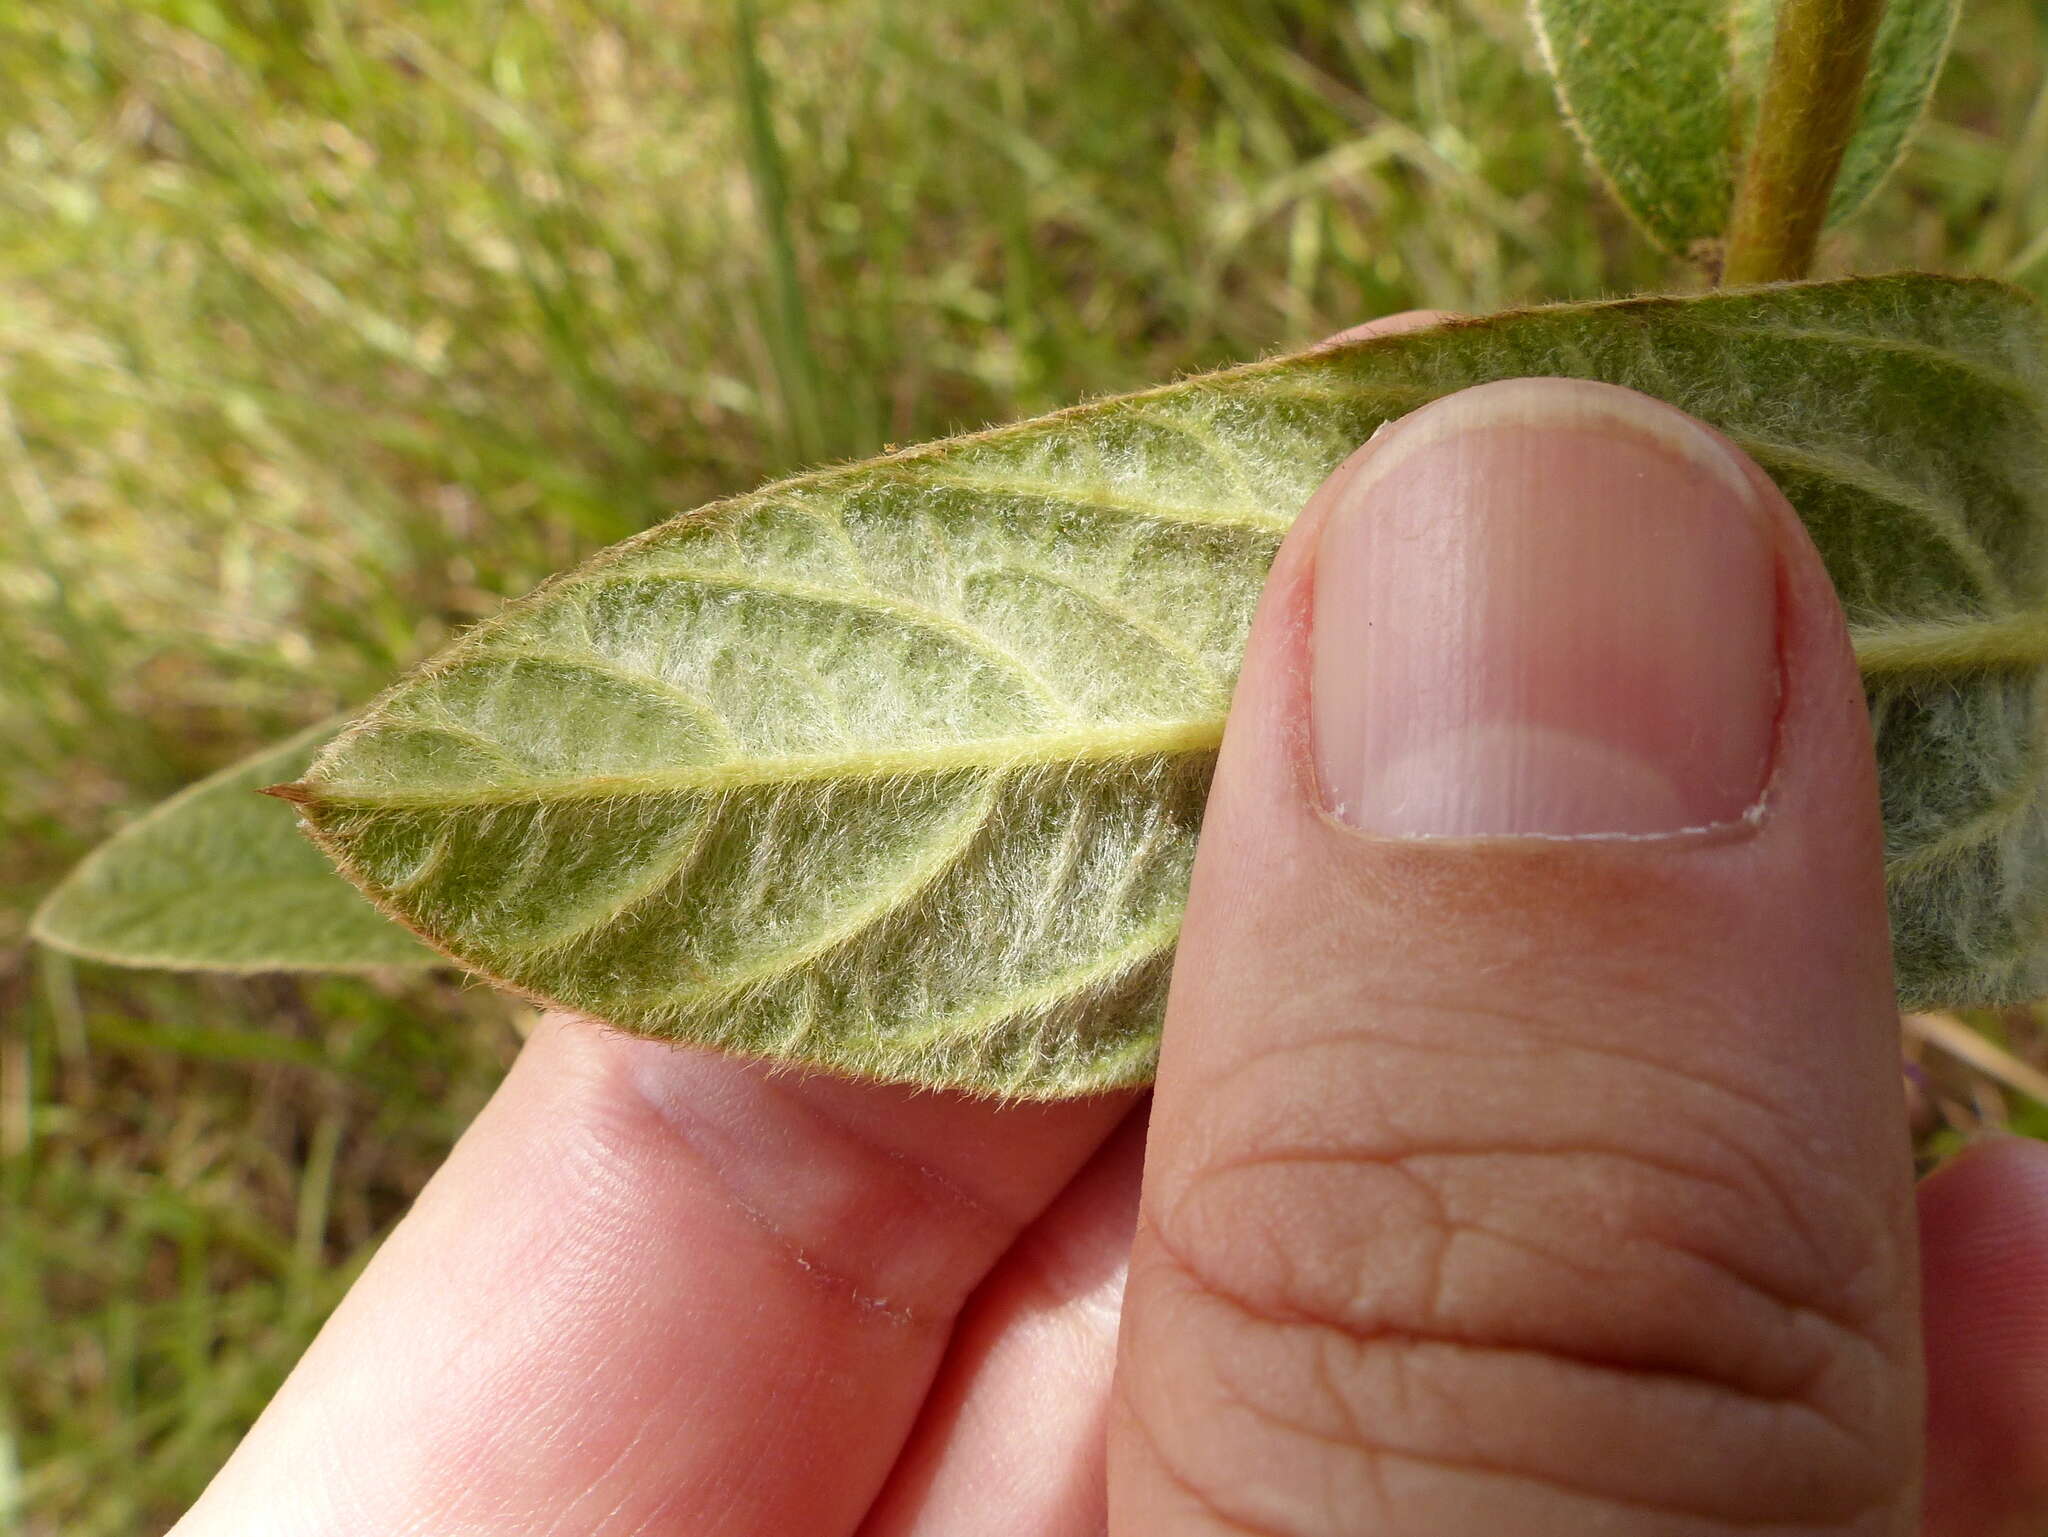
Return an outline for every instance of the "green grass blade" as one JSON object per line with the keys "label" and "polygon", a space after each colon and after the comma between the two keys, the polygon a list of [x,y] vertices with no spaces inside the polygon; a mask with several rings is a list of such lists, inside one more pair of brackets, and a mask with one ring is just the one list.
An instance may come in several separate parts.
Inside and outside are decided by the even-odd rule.
{"label": "green grass blade", "polygon": [[801,463],[824,459],[829,451],[823,416],[824,387],[812,342],[803,280],[800,272],[790,211],[789,179],[775,122],[770,77],[761,57],[759,30],[752,0],[734,0],[734,25],[746,159],[752,192],[772,269],[766,303],[768,340],[782,399],[784,424],[790,456]]}

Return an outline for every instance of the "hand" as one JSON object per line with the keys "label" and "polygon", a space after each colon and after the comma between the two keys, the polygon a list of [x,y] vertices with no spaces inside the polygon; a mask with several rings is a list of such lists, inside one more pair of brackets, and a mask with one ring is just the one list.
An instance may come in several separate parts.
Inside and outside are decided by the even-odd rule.
{"label": "hand", "polygon": [[1202,839],[1154,1104],[1125,1097],[1021,1108],[770,1070],[551,1017],[178,1534],[1081,1536],[1085,1534],[1883,1534],[2021,1537],[2048,1525],[2048,1148],[2011,1139],[1980,1145],[1920,1188],[1918,1272],[1868,728],[1840,613],[1816,555],[1783,499],[1739,452],[1669,408],[1601,385],[1517,380],[1451,396],[1378,437],[1331,477],[1288,536],[1256,620]]}

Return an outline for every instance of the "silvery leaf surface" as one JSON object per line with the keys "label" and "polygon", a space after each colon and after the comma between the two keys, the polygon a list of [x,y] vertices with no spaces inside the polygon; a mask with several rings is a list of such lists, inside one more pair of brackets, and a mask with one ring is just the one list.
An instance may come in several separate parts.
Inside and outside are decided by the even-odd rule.
{"label": "silvery leaf surface", "polygon": [[1251,614],[1276,545],[1314,487],[1381,424],[1452,390],[1505,376],[1564,375],[1610,381],[1661,397],[1731,434],[1784,488],[1821,547],[1850,616],[1878,731],[1902,1000],[1913,1007],[2017,998],[2048,989],[2048,838],[2039,743],[2048,389],[2040,314],[2022,293],[1992,283],[1909,276],[1534,309],[1278,359],[779,484],[695,511],[600,555],[485,623],[381,697],[290,790],[310,831],[372,899],[472,971],[640,1033],[886,1079],[1036,1098],[1086,1093],[1149,1078],[1203,802]]}

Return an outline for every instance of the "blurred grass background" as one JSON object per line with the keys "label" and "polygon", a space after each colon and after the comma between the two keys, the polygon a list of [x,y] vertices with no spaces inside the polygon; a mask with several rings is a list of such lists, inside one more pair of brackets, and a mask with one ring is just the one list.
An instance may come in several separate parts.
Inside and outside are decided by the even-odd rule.
{"label": "blurred grass background", "polygon": [[[1598,194],[1553,111],[1517,7],[1502,0],[846,0],[770,3],[750,29],[723,0],[25,0],[0,15],[0,1210],[0,1531],[80,1537],[160,1531],[203,1483],[510,1059],[520,1027],[514,1007],[445,979],[198,979],[76,965],[25,945],[27,912],[94,842],[182,783],[371,692],[504,597],[671,512],[778,474],[1302,344],[1359,319],[1420,304],[1469,311],[1683,282]],[[1834,269],[1916,265],[1995,274],[2048,290],[2048,0],[1972,0],[1929,127],[1907,166],[1827,258]],[[1922,1107],[1954,1136],[1987,1123],[2048,1132],[2039,1108],[1930,1054]],[[2039,1061],[2042,1035],[2026,1012],[1973,1023]]]}

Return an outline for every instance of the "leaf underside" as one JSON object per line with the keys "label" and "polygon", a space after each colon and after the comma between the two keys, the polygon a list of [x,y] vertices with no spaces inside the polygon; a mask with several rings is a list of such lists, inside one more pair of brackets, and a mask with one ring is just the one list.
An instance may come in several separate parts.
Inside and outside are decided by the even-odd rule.
{"label": "leaf underside", "polygon": [[663,524],[515,603],[391,690],[324,752],[296,794],[308,829],[372,897],[466,966],[521,991],[647,1034],[894,1080],[1042,1098],[1141,1082],[1149,1077],[1202,805],[1253,606],[1280,537],[1315,485],[1382,423],[1463,386],[1515,375],[1568,375],[1632,385],[1725,430],[1774,476],[1806,520],[1838,584],[1864,665],[1880,752],[1901,995],[1913,1007],[2017,998],[2048,989],[2048,834],[2039,725],[2048,387],[2040,317],[2024,295],[1992,283],[1901,277],[1522,311],[1260,364],[773,486]]}
{"label": "leaf underside", "polygon": [[361,969],[442,964],[440,957],[369,903],[303,838],[287,835],[291,821],[255,790],[306,771],[319,747],[343,724],[338,718],[313,727],[189,787],[116,835],[79,865],[41,905],[30,930],[37,940],[82,957],[121,965],[240,971]]}
{"label": "leaf underside", "polygon": [[[1724,234],[1771,49],[1777,11],[1774,0],[1531,0],[1533,25],[1565,111],[1589,156],[1628,211],[1657,242],[1677,254],[1693,254]],[[1961,0],[1888,0],[1874,43],[1863,101],[1829,204],[1828,224],[1838,223],[1858,209],[1902,156],[1936,82]]]}

